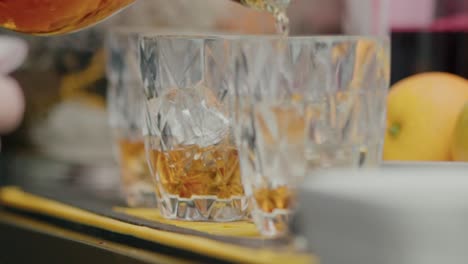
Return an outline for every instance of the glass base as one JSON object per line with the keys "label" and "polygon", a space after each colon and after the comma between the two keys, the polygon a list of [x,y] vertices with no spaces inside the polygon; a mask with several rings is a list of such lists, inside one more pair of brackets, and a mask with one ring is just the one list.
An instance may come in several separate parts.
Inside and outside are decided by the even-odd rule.
{"label": "glass base", "polygon": [[276,209],[270,213],[265,212],[259,209],[254,209],[252,212],[253,219],[258,229],[262,235],[270,237],[284,236],[284,235],[288,234],[289,230],[289,222],[292,216],[292,211],[283,209]]}
{"label": "glass base", "polygon": [[161,213],[165,218],[172,219],[190,221],[226,222],[243,220],[247,214],[249,206],[247,198],[243,196],[238,196],[227,199],[221,199],[215,196],[193,196],[190,198],[184,198],[174,195],[167,195],[164,197],[159,197],[158,204]]}

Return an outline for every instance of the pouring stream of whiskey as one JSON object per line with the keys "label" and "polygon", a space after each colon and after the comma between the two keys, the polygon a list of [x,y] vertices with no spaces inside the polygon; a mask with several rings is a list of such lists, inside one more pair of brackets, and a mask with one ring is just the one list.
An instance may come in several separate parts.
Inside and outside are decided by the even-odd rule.
{"label": "pouring stream of whiskey", "polygon": [[276,21],[277,33],[285,36],[289,35],[290,28],[289,23],[289,19],[286,12],[291,0],[240,0],[240,3],[248,7],[253,8],[257,10],[264,11],[268,12],[273,15]]}

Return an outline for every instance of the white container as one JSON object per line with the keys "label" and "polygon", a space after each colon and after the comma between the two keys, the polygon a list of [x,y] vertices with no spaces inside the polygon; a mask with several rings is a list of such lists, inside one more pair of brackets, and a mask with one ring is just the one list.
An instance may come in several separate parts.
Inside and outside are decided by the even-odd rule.
{"label": "white container", "polygon": [[295,222],[294,230],[306,238],[308,249],[317,254],[323,264],[437,264],[468,264],[468,163],[442,164],[407,165],[401,164],[387,166],[380,170],[354,170],[320,172],[312,177],[303,185],[299,200],[301,206]]}

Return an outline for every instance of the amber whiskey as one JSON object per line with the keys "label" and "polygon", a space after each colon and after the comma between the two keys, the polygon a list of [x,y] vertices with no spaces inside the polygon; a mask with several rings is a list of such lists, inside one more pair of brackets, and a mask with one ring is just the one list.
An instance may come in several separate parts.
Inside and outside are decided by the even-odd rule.
{"label": "amber whiskey", "polygon": [[[97,23],[136,1],[137,0],[0,0],[0,26],[12,30],[30,34],[43,35],[61,34],[76,31],[87,27]],[[267,5],[261,5],[271,0],[231,0],[247,6],[266,10]],[[195,0],[192,4],[196,4]]]}
{"label": "amber whiskey", "polygon": [[150,172],[146,157],[145,147],[143,141],[139,140],[132,140],[124,139],[119,141],[120,166],[122,181],[122,185],[128,204],[132,206],[139,206],[151,204],[154,194],[153,190],[154,184]]}
{"label": "amber whiskey", "polygon": [[257,205],[263,212],[268,213],[272,213],[276,209],[280,209],[287,210],[292,208],[294,200],[293,193],[290,187],[286,186],[281,186],[274,188],[260,188],[254,191],[254,197]]}
{"label": "amber whiskey", "polygon": [[135,1],[136,0],[4,0],[0,2],[0,26],[20,32],[32,34],[58,34],[70,32],[90,26],[100,21]]}
{"label": "amber whiskey", "polygon": [[164,152],[158,151],[153,152],[154,157],[152,158],[160,183],[167,193],[178,196],[182,198],[190,198],[195,195],[206,196],[216,196],[219,198],[229,198],[235,196],[240,196],[244,194],[241,180],[238,153],[234,147],[222,145],[218,145],[206,147],[200,147],[195,145]]}

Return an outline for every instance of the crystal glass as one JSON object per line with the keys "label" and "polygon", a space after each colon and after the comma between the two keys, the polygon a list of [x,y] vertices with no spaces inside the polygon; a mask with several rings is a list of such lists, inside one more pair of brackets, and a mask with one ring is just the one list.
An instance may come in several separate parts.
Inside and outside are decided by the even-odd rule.
{"label": "crystal glass", "polygon": [[157,36],[143,36],[140,41],[140,60],[146,98],[147,116],[146,146],[149,162],[156,181],[155,187],[159,208],[164,218],[203,221],[231,221],[241,219],[245,216],[248,206],[241,181],[238,153],[234,140],[233,132],[232,113],[229,102],[232,98],[227,80],[229,65],[229,47],[215,37],[209,37],[189,35],[181,36],[161,35]]}
{"label": "crystal glass", "polygon": [[253,206],[252,216],[261,233],[270,236],[282,235],[288,231],[288,221],[295,208],[295,189],[309,172],[315,168],[344,166],[349,167],[376,166],[380,164],[385,124],[385,102],[389,79],[389,52],[387,40],[362,37],[294,37],[288,38],[259,37],[255,38],[239,38],[233,45],[233,61],[234,69],[229,77],[233,87],[232,91],[236,94],[234,104],[236,136],[239,151],[243,182],[246,190],[252,196]]}
{"label": "crystal glass", "polygon": [[138,59],[138,31],[130,29],[117,28],[111,31],[108,36],[106,48],[107,52],[107,76],[109,81],[108,94],[108,105],[110,124],[112,131],[114,143],[114,147],[121,172],[121,185],[128,205],[142,207],[150,207],[156,205],[151,176],[147,162],[143,136],[144,112],[144,100],[143,87],[139,70]]}

